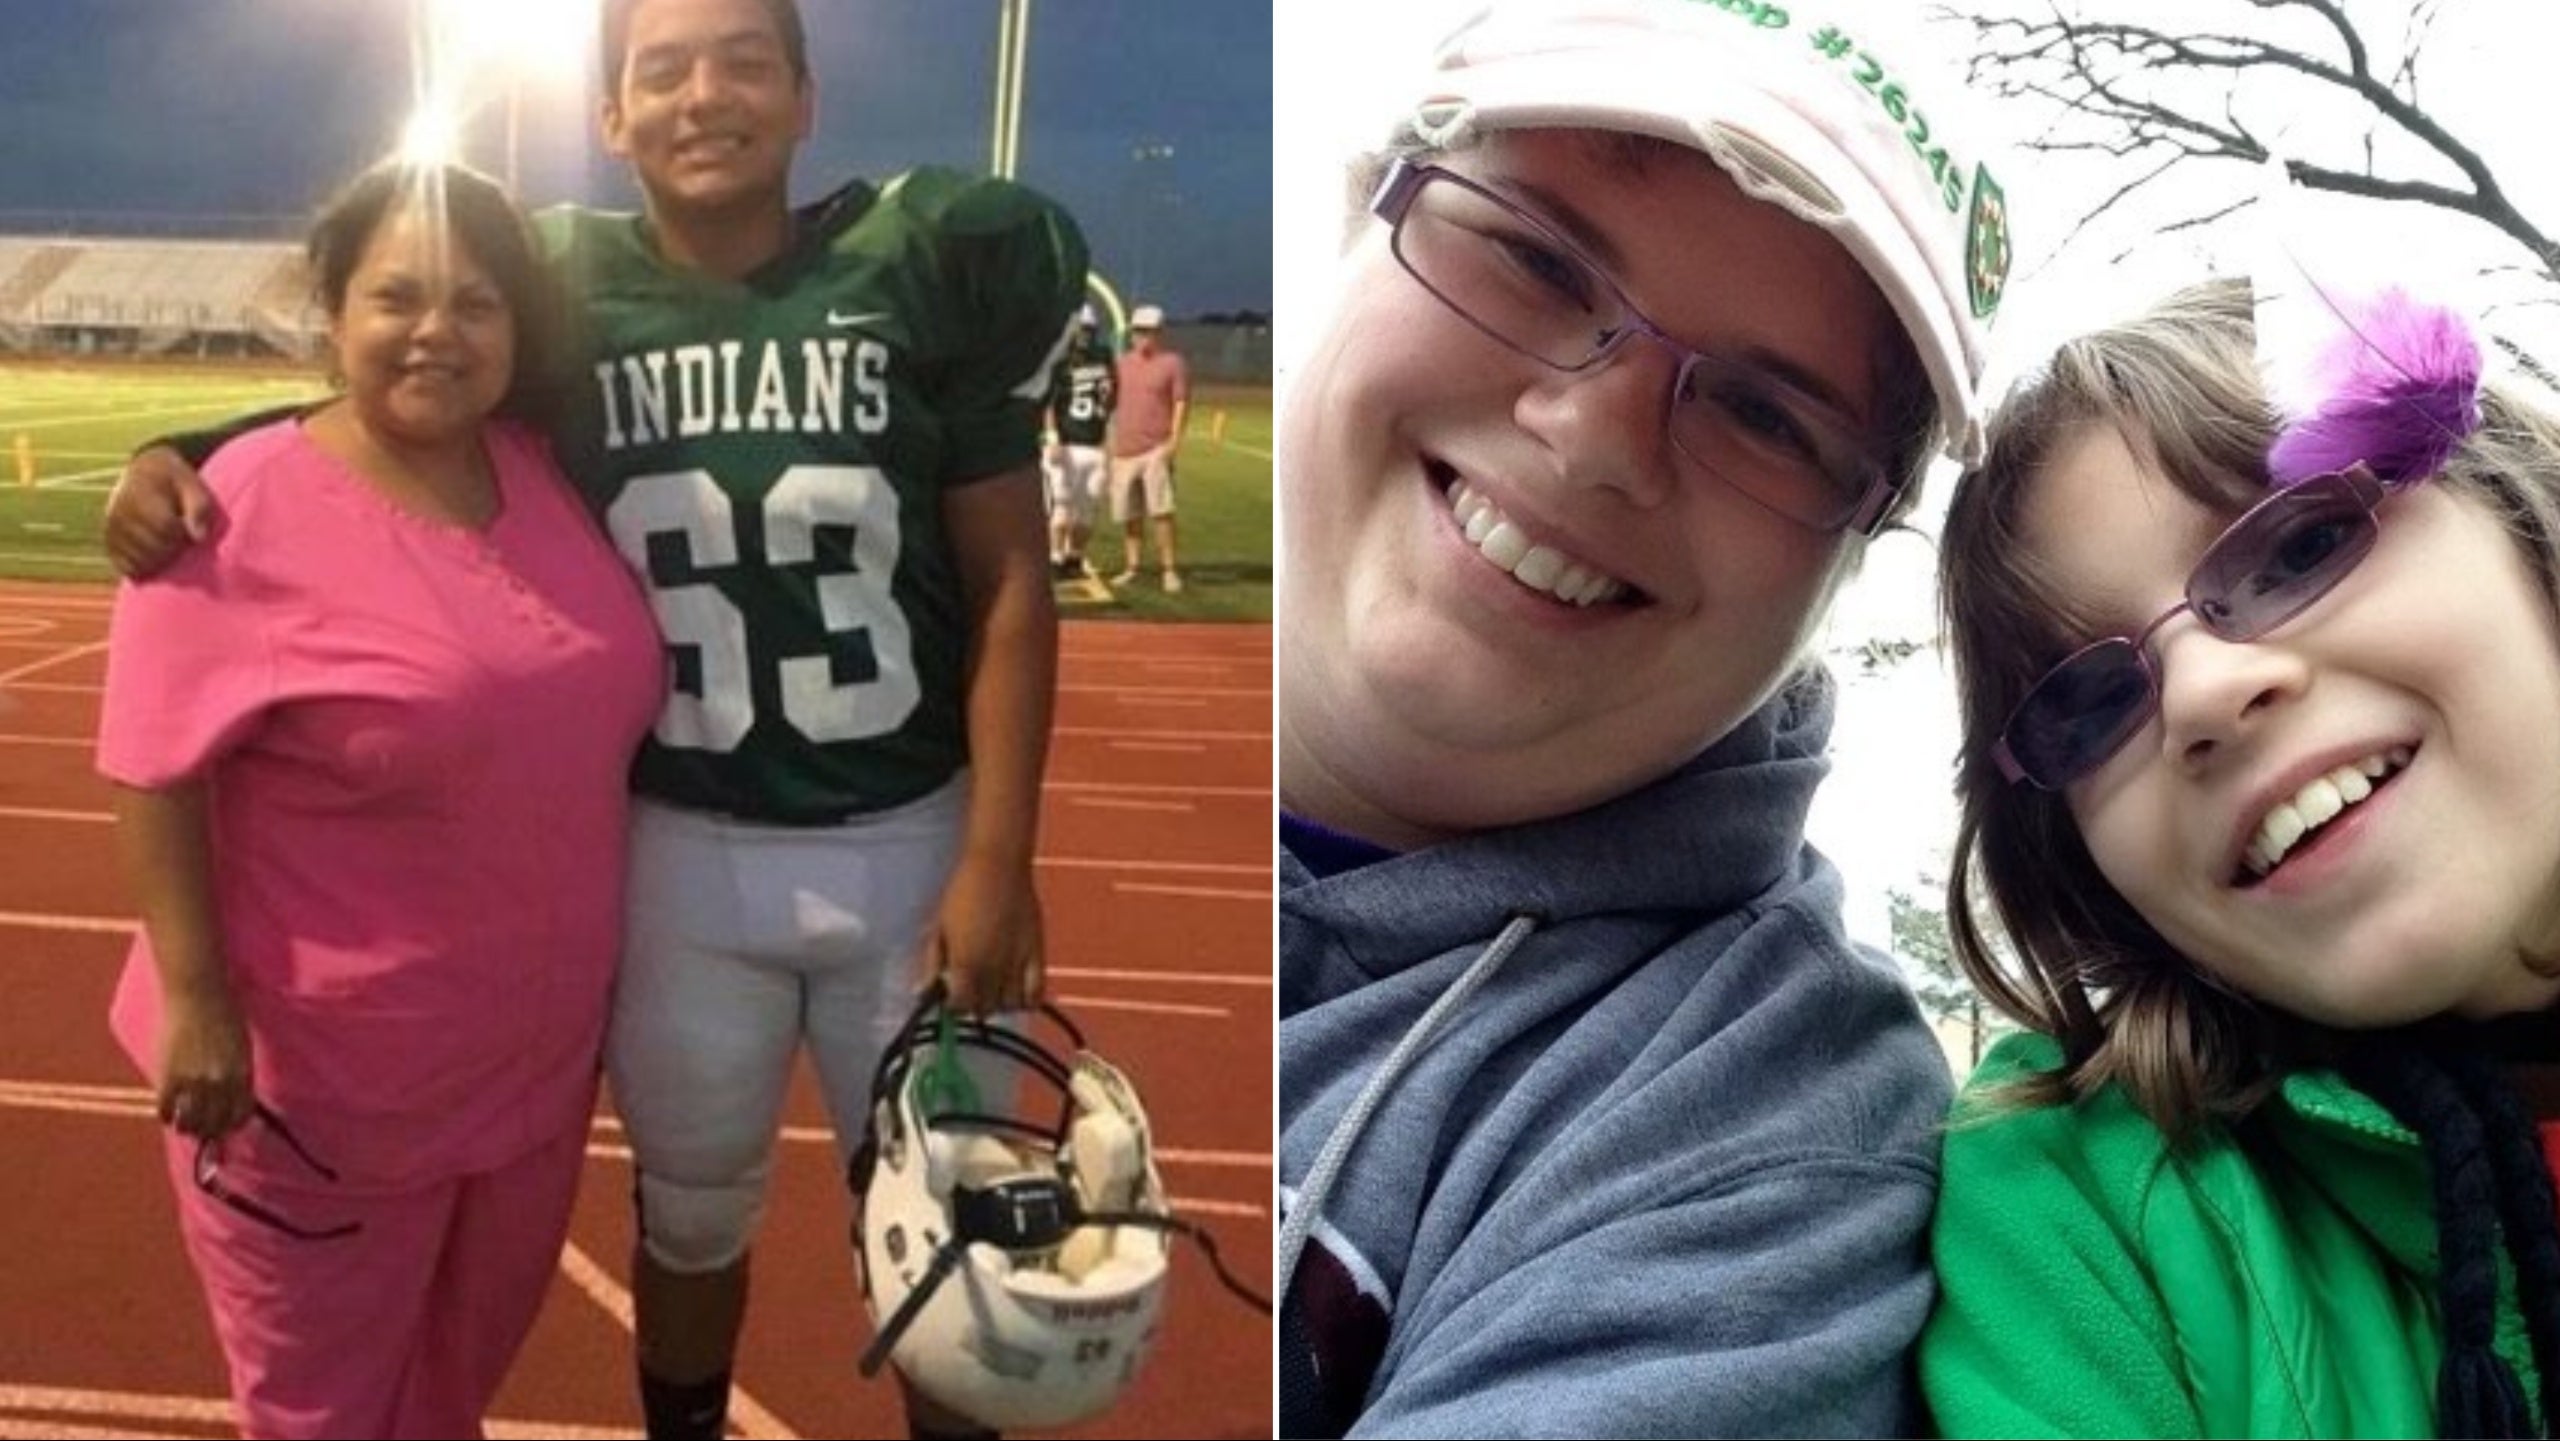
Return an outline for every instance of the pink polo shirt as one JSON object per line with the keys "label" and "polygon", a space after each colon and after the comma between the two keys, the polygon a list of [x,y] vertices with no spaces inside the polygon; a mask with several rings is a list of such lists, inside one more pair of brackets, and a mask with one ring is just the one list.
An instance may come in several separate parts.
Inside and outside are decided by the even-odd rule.
{"label": "pink polo shirt", "polygon": [[[498,1165],[578,1120],[591,1104],[623,910],[628,763],[666,693],[663,652],[644,597],[533,433],[503,424],[488,432],[503,508],[485,532],[444,525],[400,510],[285,421],[227,445],[205,469],[225,526],[154,580],[121,588],[114,615],[97,765],[110,778],[145,789],[206,775],[216,899],[230,977],[251,1034],[255,1090],[348,1185],[395,1187]],[[147,1075],[156,1065],[160,992],[146,937],[134,944],[111,1011],[115,1034]]]}
{"label": "pink polo shirt", "polygon": [[1124,458],[1142,454],[1178,437],[1173,436],[1174,411],[1188,398],[1187,364],[1180,355],[1159,342],[1152,356],[1131,349],[1117,359],[1115,373],[1116,395],[1111,427],[1111,454]]}

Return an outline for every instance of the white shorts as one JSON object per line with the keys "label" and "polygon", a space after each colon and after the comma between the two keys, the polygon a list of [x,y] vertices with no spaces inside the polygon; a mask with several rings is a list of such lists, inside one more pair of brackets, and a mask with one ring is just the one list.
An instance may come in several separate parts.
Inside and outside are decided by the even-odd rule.
{"label": "white shorts", "polygon": [[1066,445],[1050,452],[1059,458],[1053,466],[1044,456],[1043,470],[1047,483],[1051,516],[1076,525],[1089,525],[1102,493],[1107,473],[1105,451],[1099,446]]}
{"label": "white shorts", "polygon": [[1136,514],[1133,508],[1134,492],[1143,484],[1145,515],[1152,517],[1171,516],[1175,511],[1172,443],[1133,456],[1112,458],[1110,462],[1112,520],[1124,523]]}
{"label": "white shorts", "polygon": [[755,1229],[794,1053],[807,1042],[836,1132],[840,1166],[861,1139],[876,1056],[914,1008],[919,938],[932,921],[962,833],[967,793],[965,777],[907,806],[834,827],[792,828],[747,823],[641,800],[634,804],[627,940],[605,1049],[613,1096],[635,1154],[643,1241],[661,1265],[683,1274],[720,1269],[745,1252]]}

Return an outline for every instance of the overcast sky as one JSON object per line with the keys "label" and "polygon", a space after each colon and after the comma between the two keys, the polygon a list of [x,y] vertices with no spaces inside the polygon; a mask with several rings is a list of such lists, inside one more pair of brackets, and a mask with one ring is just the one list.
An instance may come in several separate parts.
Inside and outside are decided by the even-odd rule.
{"label": "overcast sky", "polygon": [[[44,220],[149,218],[173,234],[197,217],[301,215],[338,183],[392,150],[412,102],[411,0],[0,0],[0,232]],[[1271,82],[1269,6],[1232,0],[1045,0],[1033,6],[1019,177],[1065,201],[1086,225],[1099,268],[1125,292],[1144,291],[1180,313],[1271,306]],[[997,0],[804,0],[819,96],[818,130],[794,172],[801,199],[852,175],[878,176],[922,162],[985,168],[996,51]],[[560,79],[524,98],[518,160],[526,198],[636,205],[622,168],[594,143],[591,40],[581,33]],[[472,135],[468,159],[493,173],[504,169],[503,129],[492,110]]]}

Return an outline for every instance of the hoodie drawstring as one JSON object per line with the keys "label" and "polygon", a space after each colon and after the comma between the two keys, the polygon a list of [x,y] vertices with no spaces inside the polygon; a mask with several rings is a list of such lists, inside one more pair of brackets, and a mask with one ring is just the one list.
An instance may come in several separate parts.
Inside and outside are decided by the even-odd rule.
{"label": "hoodie drawstring", "polygon": [[1418,1060],[1447,1017],[1454,1013],[1534,930],[1539,922],[1525,913],[1514,916],[1461,975],[1406,1032],[1362,1088],[1349,1109],[1335,1124],[1298,1190],[1297,1204],[1289,1208],[1279,1230],[1275,1250],[1275,1296],[1285,1303],[1300,1256],[1343,1165],[1369,1119],[1398,1079]]}

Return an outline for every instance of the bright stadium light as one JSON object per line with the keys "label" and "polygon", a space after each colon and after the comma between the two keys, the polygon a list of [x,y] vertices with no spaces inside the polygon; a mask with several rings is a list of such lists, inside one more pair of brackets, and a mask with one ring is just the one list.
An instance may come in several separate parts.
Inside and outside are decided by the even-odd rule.
{"label": "bright stadium light", "polygon": [[510,190],[517,187],[520,116],[527,87],[570,89],[582,84],[585,58],[593,48],[600,0],[416,0],[413,10],[413,82],[418,114],[403,145],[403,158],[464,159],[463,135],[471,117],[494,105],[504,122],[503,161],[497,166]]}
{"label": "bright stadium light", "polygon": [[406,165],[421,168],[438,167],[454,161],[460,153],[461,119],[451,107],[431,96],[411,117],[404,127],[399,150],[399,159]]}
{"label": "bright stadium light", "polygon": [[432,22],[439,35],[441,57],[451,78],[468,84],[492,79],[494,71],[514,80],[573,82],[582,76],[585,58],[594,47],[599,8],[598,0],[431,0]]}

